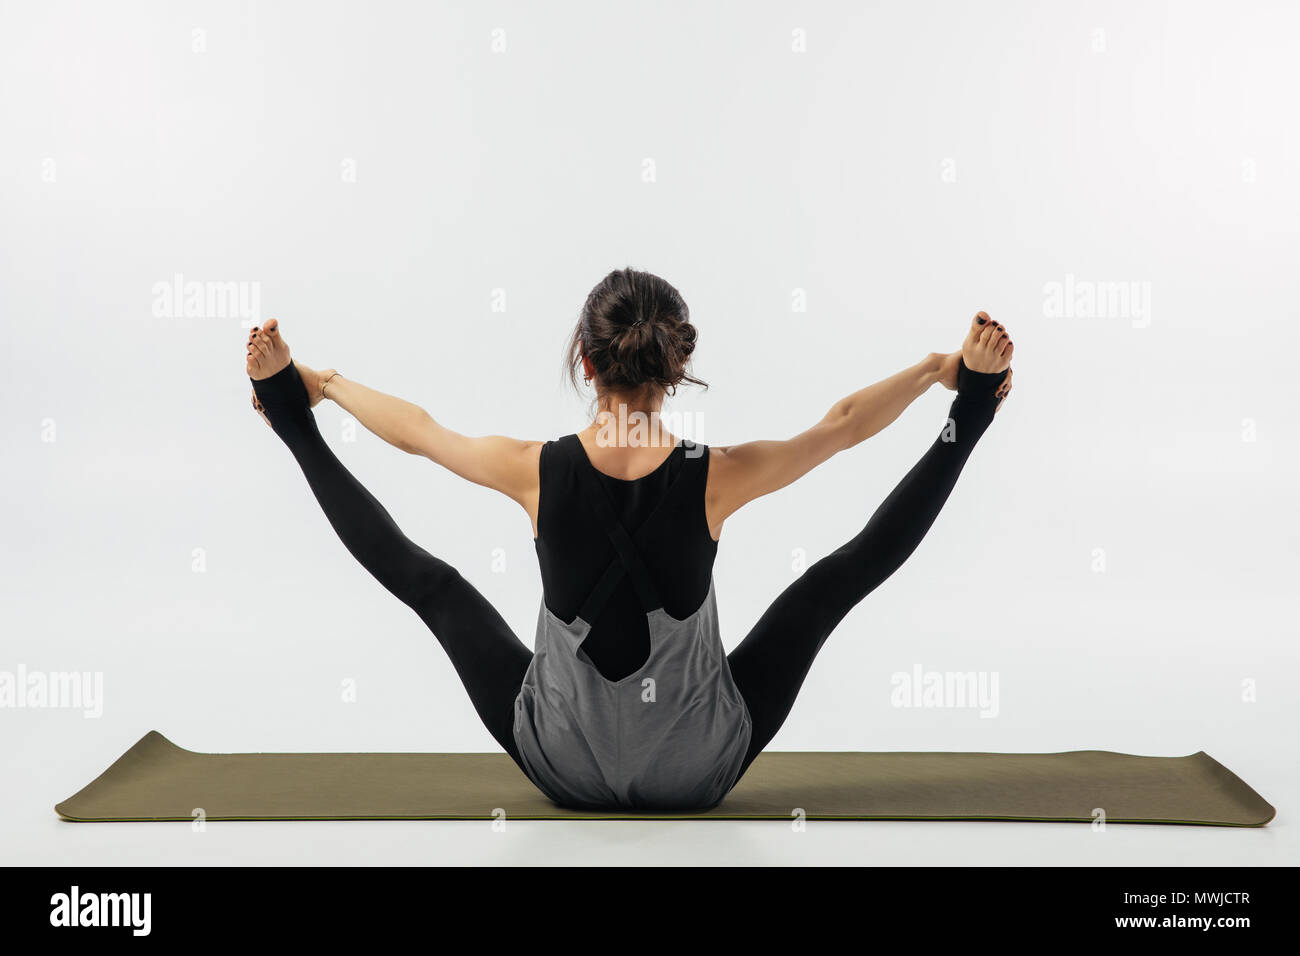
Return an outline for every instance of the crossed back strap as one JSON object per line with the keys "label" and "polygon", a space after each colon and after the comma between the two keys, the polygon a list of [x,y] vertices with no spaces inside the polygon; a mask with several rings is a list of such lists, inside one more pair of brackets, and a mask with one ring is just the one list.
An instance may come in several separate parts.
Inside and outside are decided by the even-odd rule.
{"label": "crossed back strap", "polygon": [[[577,614],[585,623],[592,624],[625,574],[630,578],[644,611],[649,612],[662,607],[653,579],[631,537],[616,516],[608,491],[599,480],[576,434],[558,442],[568,455],[584,495],[615,549],[616,555]],[[661,500],[645,520],[645,526],[653,521],[687,471],[683,467],[669,486]],[[679,444],[671,454],[676,455],[683,445]]]}

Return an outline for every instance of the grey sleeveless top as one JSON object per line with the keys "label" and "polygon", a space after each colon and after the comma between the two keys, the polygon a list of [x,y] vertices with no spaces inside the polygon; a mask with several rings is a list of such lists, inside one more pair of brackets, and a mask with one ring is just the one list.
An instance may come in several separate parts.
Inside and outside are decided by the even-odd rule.
{"label": "grey sleeveless top", "polygon": [[[581,809],[624,809],[671,812],[704,809],[718,804],[739,777],[751,737],[750,715],[732,679],[720,637],[713,581],[702,605],[685,619],[672,618],[664,609],[633,537],[623,528],[575,435],[556,444],[570,459],[594,518],[609,536],[617,554],[571,623],[561,620],[541,602],[534,655],[516,699],[513,734],[525,773],[557,805]],[[637,671],[615,682],[604,677],[579,649],[592,624],[624,574],[629,577],[646,614],[650,641],[649,657]]]}

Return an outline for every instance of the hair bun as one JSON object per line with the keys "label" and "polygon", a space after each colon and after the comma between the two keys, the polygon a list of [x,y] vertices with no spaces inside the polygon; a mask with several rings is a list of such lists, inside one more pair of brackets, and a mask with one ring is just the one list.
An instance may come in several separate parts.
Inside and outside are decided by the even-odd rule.
{"label": "hair bun", "polygon": [[584,356],[592,361],[599,387],[610,389],[635,389],[651,385],[672,392],[682,382],[706,385],[686,371],[695,347],[697,331],[690,321],[689,310],[677,289],[653,274],[630,269],[611,271],[588,296],[570,347],[570,370],[576,386],[576,373]]}

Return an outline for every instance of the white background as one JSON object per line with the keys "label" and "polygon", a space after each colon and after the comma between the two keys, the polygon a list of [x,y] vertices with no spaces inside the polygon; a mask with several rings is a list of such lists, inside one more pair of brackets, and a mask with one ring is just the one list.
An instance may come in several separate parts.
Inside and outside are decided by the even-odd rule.
{"label": "white background", "polygon": [[[1282,3],[776,3],[714,4],[5,3],[0,8],[0,289],[4,498],[0,670],[102,671],[105,712],[96,720],[69,709],[0,709],[0,857],[7,862],[615,862],[1282,863],[1296,859],[1296,415],[1298,177],[1296,7]],[[659,273],[682,290],[701,333],[695,369],[713,388],[684,391],[671,407],[695,415],[694,437],[713,444],[787,436],[815,422],[835,400],[936,350],[953,350],[980,307],[1010,326],[1017,346],[1014,394],[977,450],[937,525],[908,565],[847,618],[824,649],[774,749],[1210,752],[1279,808],[1266,830],[1014,824],[734,824],[443,824],[259,824],[71,826],[52,811],[151,728],[193,751],[494,750],[438,644],[336,541],[288,453],[250,409],[239,315],[155,316],[155,283],[251,281],[300,358],[417,402],[455,430],[551,439],[584,425],[585,404],[560,382],[560,355],[585,294],[609,269],[629,265]],[[936,389],[885,433],[727,522],[716,569],[725,644],[732,648],[794,574],[797,548],[814,560],[850,537],[939,431],[949,396]],[[348,443],[340,408],[317,410],[325,436],[414,539],[460,568],[530,644],[540,590],[527,519],[516,505],[360,434]],[[998,673],[1000,713],[891,707],[891,673],[923,669]],[[1044,288],[1067,278],[1147,284],[1150,315],[1051,316]],[[357,702],[340,702],[342,681],[356,681]]]}

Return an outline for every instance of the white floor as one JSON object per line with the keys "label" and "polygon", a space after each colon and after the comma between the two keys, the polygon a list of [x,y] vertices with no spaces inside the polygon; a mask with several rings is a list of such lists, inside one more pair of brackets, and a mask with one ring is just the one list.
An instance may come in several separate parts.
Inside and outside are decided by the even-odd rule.
{"label": "white floor", "polygon": [[1113,825],[1099,833],[1087,825],[987,823],[810,823],[802,833],[783,822],[510,822],[500,831],[487,822],[208,823],[205,833],[192,832],[190,824],[70,824],[47,813],[7,819],[3,840],[5,863],[47,865],[535,865],[945,865],[1108,866],[1295,865],[1300,847],[1294,829],[1283,824],[1258,829]]}

